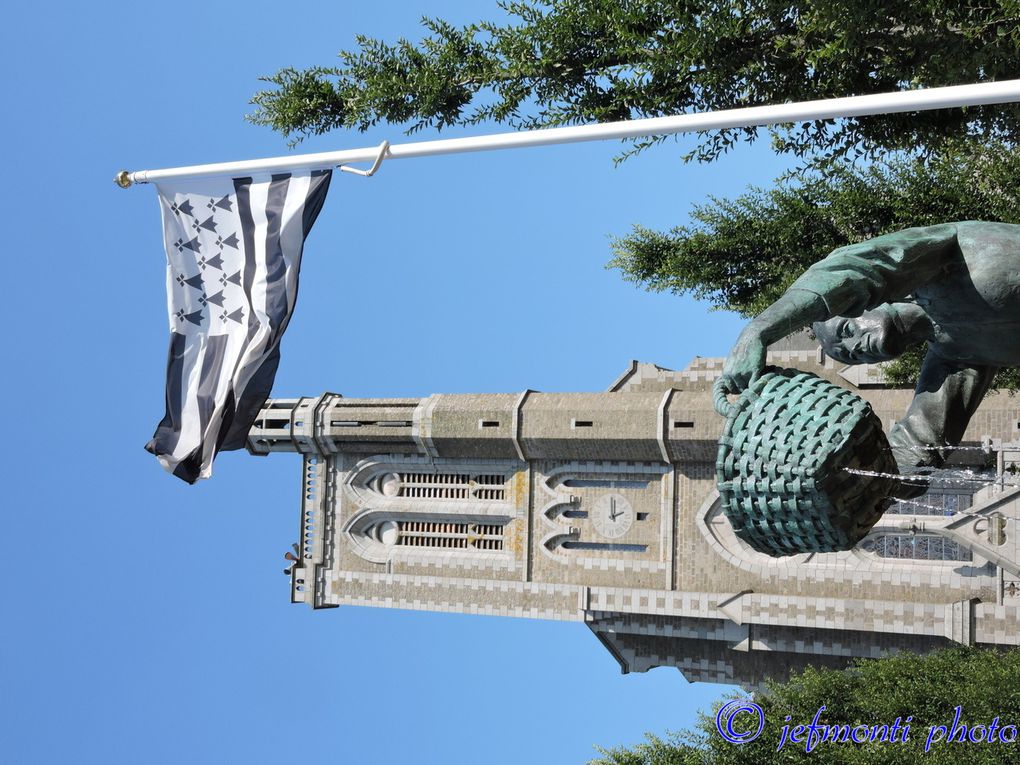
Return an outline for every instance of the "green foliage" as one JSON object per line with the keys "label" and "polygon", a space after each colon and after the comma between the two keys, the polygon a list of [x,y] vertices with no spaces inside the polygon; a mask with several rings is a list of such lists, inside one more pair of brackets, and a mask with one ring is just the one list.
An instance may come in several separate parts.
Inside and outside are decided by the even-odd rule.
{"label": "green foliage", "polygon": [[886,365],[885,370],[885,378],[890,384],[900,387],[914,387],[925,355],[927,351],[927,343],[922,343],[907,349],[900,357]]}
{"label": "green foliage", "polygon": [[985,141],[963,140],[930,157],[901,157],[862,168],[845,163],[833,164],[825,172],[783,180],[770,190],[754,189],[733,200],[713,199],[692,209],[692,224],[661,233],[636,225],[630,235],[613,240],[614,258],[608,266],[620,269],[624,277],[654,291],[668,290],[678,294],[689,293],[712,302],[717,307],[752,316],[777,299],[797,275],[835,248],[908,227],[971,219],[1020,223],[1020,196],[1013,192],[1020,180],[1020,149]]}
{"label": "green foliage", "polygon": [[646,741],[629,748],[620,746],[608,749],[595,746],[601,757],[593,762],[599,765],[702,765],[706,763],[705,747],[708,739],[699,731],[685,731],[683,732],[667,732],[665,740],[651,733],[645,733]]}
{"label": "green foliage", "polygon": [[[365,129],[381,121],[406,125],[408,131],[495,121],[526,128],[618,120],[1020,77],[1020,2],[967,0],[731,0],[704,4],[687,0],[503,0],[506,20],[457,27],[442,20],[423,18],[426,36],[416,44],[402,38],[393,44],[359,35],[356,49],[339,53],[339,66],[284,70],[262,79],[275,87],[256,93],[251,119],[297,139],[339,128]],[[997,106],[795,124],[772,131],[777,149],[800,156],[873,156],[877,150],[937,146],[946,138],[975,132],[1012,141],[1020,135],[1020,106]],[[690,157],[709,162],[739,140],[753,140],[760,131],[751,127],[707,133]],[[659,139],[635,143],[635,151]]]}
{"label": "green foliage", "polygon": [[[956,706],[962,706],[961,723],[969,725],[989,726],[997,716],[1000,726],[1020,722],[1020,651],[999,652],[988,649],[958,647],[922,656],[906,653],[879,660],[862,660],[849,670],[809,669],[783,683],[770,683],[764,691],[755,693],[752,700],[763,708],[766,724],[758,739],[742,745],[733,745],[722,738],[715,728],[715,714],[702,716],[695,729],[669,735],[665,741],[650,735],[647,742],[634,747],[605,750],[589,765],[648,765],[666,763],[709,765],[763,765],[769,763],[809,763],[825,765],[906,764],[924,761],[933,765],[980,765],[1020,761],[1020,743],[933,743],[929,752],[923,752],[930,725],[952,726]],[[905,741],[857,743],[832,741],[818,743],[809,753],[804,743],[787,742],[778,752],[784,725],[809,724],[824,705],[819,723],[833,725],[892,725],[898,716],[910,728]],[[733,726],[740,730],[740,717],[736,717]]]}

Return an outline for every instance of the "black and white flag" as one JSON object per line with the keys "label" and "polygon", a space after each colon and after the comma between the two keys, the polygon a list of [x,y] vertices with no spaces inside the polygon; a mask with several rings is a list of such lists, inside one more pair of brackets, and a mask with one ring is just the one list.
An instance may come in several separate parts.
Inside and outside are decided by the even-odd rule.
{"label": "black and white flag", "polygon": [[330,170],[303,171],[238,178],[221,177],[189,179],[176,183],[158,183],[167,255],[167,288],[170,329],[165,414],[147,448],[168,471],[190,483],[210,476],[213,458],[218,451],[243,448],[249,430],[271,390],[278,364],[280,342],[294,307],[298,285],[298,274],[304,242],[323,204],[331,176]]}

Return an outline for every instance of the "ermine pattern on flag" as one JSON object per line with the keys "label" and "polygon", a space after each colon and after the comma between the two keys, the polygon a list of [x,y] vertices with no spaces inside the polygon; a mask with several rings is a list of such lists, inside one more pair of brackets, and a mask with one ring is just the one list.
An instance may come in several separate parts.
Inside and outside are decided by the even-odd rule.
{"label": "ermine pattern on flag", "polygon": [[236,178],[191,179],[174,184],[157,184],[162,209],[167,260],[168,311],[171,335],[167,366],[166,413],[147,447],[167,470],[190,483],[210,475],[213,458],[218,451],[239,448],[270,391],[279,361],[279,343],[294,308],[303,243],[324,201],[332,173],[326,170]]}

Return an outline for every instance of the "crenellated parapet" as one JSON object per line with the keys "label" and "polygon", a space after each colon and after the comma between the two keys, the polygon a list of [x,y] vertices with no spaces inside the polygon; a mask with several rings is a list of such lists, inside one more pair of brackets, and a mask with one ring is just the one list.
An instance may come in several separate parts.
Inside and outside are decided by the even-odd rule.
{"label": "crenellated parapet", "polygon": [[547,393],[528,391],[518,394],[439,394],[420,399],[350,399],[331,393],[315,399],[275,399],[268,402],[249,433],[248,450],[255,455],[277,451],[329,454],[408,453],[447,459],[473,458],[534,460],[549,459],[644,460],[672,463],[684,460],[713,461],[720,424],[713,411],[710,393],[669,388],[657,392]]}

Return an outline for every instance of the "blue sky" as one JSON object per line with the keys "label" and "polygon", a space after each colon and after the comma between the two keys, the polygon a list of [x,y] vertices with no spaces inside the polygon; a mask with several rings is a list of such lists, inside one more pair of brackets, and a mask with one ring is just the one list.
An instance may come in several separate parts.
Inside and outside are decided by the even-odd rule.
{"label": "blue sky", "polygon": [[[7,497],[0,516],[7,564],[0,629],[0,761],[15,763],[253,763],[299,759],[311,763],[585,762],[595,745],[632,744],[645,732],[687,726],[727,688],[686,682],[674,669],[626,676],[583,625],[353,608],[317,612],[289,604],[282,554],[295,537],[300,475],[296,455],[221,454],[212,480],[190,487],[164,473],[142,448],[162,414],[167,329],[159,211],[152,187],[118,190],[110,180],[120,168],[142,169],[286,154],[283,138],[242,121],[259,76],[287,65],[326,64],[358,34],[417,37],[421,13],[465,22],[496,11],[489,2],[201,3],[20,4],[7,10],[0,41],[5,73],[4,267],[7,275],[3,466]],[[770,181],[785,165],[763,146],[740,149],[712,166],[683,166],[681,145],[668,143],[614,169],[616,142],[390,162],[372,180],[338,174],[306,248],[300,299],[285,340],[275,395],[422,396],[437,392],[579,391],[603,389],[635,358],[678,369],[696,355],[724,355],[742,323],[688,298],[644,293],[606,269],[609,235],[625,233],[633,222],[661,228],[685,222],[691,203]],[[364,135],[339,133],[309,141],[301,151],[405,141],[397,128],[383,127]]]}

